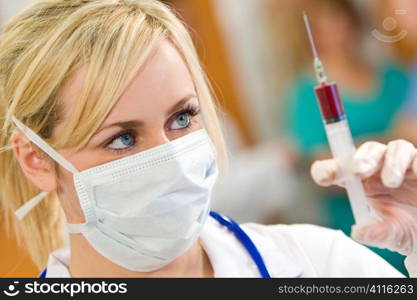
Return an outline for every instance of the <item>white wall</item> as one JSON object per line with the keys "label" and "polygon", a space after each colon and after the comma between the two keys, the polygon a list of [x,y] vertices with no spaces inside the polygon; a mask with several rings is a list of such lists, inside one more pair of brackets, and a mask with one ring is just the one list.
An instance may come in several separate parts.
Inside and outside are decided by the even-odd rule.
{"label": "white wall", "polygon": [[272,53],[272,48],[268,37],[265,30],[266,25],[260,9],[263,1],[257,0],[213,0],[216,9],[216,13],[218,20],[222,26],[224,40],[228,49],[229,58],[232,63],[237,85],[244,97],[241,99],[246,107],[245,111],[251,112],[252,116],[248,116],[247,120],[251,120],[250,126],[254,129],[254,133],[262,140],[276,136],[278,123],[276,119],[278,114],[278,109],[277,105],[279,97],[278,90],[280,89],[276,85],[276,79],[286,75],[278,73],[283,69],[275,68],[280,62],[276,58],[278,53]]}
{"label": "white wall", "polygon": [[9,20],[9,19],[15,15],[26,6],[34,0],[0,0],[0,23],[3,24]]}

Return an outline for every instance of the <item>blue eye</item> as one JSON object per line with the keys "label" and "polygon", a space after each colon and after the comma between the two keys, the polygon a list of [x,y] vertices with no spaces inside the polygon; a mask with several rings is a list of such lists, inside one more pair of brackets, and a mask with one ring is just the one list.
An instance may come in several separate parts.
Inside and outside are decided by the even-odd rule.
{"label": "blue eye", "polygon": [[183,129],[189,127],[191,121],[188,112],[185,112],[178,115],[177,116],[174,121],[171,127],[171,129],[175,130],[178,129]]}
{"label": "blue eye", "polygon": [[129,148],[133,146],[135,142],[135,137],[131,134],[133,133],[123,133],[112,140],[108,145],[108,147],[114,150],[123,150]]}

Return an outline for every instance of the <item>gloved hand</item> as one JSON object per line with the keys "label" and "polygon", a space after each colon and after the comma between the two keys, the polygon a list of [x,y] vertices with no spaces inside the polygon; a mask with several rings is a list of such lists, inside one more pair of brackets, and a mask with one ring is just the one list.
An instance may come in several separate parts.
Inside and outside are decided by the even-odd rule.
{"label": "gloved hand", "polygon": [[[357,149],[349,165],[350,171],[362,178],[367,198],[376,216],[375,222],[367,225],[353,225],[352,230],[352,238],[364,244],[381,248],[387,248],[407,256],[405,265],[411,277],[417,277],[417,149],[410,143],[403,140],[395,140],[386,145],[376,142],[367,142]],[[315,182],[321,186],[338,185],[343,187],[343,179],[337,162],[333,159],[317,161],[311,166],[311,173]]]}

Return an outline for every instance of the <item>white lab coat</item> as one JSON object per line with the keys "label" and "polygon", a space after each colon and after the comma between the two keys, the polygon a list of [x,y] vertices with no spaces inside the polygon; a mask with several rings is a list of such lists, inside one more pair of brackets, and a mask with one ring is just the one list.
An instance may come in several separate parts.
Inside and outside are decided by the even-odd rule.
{"label": "white lab coat", "polygon": [[[313,225],[298,224],[294,225],[276,225],[268,226],[250,223],[242,225],[242,229],[248,234],[259,250],[272,277],[404,277],[400,272],[367,248],[353,241],[342,232]],[[209,258],[213,268],[215,277],[260,277],[259,271],[246,250],[230,231],[215,220],[209,217],[201,235],[202,244]],[[51,254],[48,265],[47,277],[70,277],[68,268],[70,253],[67,247]]]}

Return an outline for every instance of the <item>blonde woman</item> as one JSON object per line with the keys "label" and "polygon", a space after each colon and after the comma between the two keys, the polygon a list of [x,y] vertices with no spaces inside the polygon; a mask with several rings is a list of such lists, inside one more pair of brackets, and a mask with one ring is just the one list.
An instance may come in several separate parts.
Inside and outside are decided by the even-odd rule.
{"label": "blonde woman", "polygon": [[[11,21],[0,38],[1,135],[0,176],[1,205],[7,221],[12,227],[46,277],[199,277],[402,276],[394,268],[367,249],[337,231],[309,225],[287,225],[265,226],[254,224],[239,225],[217,213],[209,212],[210,194],[218,172],[216,161],[224,161],[220,128],[210,90],[189,36],[183,25],[166,6],[154,0],[43,0],[35,3]],[[368,178],[370,198],[386,217],[376,225],[355,228],[356,238],[364,242],[377,244],[412,256],[415,251],[415,220],[411,210],[399,212],[397,203],[408,201],[408,208],[416,206],[417,189],[408,183],[416,178],[410,170],[405,180],[403,175],[412,165],[416,151],[412,145],[400,140],[387,146],[371,142],[359,148],[354,165],[358,174]],[[313,165],[313,176],[319,184],[328,185],[339,181],[336,162],[329,160]],[[382,195],[390,202],[378,203],[378,195]],[[410,271],[416,265],[408,259]],[[64,241],[68,230],[70,239]],[[394,190],[388,187],[402,186]]]}

